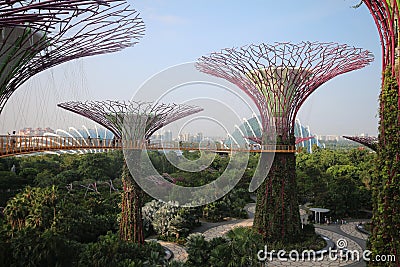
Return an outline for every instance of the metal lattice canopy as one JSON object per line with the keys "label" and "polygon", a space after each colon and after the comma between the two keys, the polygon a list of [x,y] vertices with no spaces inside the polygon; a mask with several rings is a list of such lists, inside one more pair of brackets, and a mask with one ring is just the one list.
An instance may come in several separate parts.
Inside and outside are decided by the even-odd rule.
{"label": "metal lattice canopy", "polygon": [[[204,109],[198,107],[181,104],[170,104],[128,101],[114,101],[109,100],[105,101],[84,101],[86,102],[74,101],[57,104],[58,106],[83,116],[98,123],[114,133],[117,138],[122,138],[124,131],[135,129],[142,132],[130,137],[135,138],[143,138],[147,141],[152,134],[164,126],[175,121],[185,117],[199,112]],[[131,129],[126,129],[128,127]]]}
{"label": "metal lattice canopy", "polygon": [[345,138],[352,141],[356,142],[365,146],[373,150],[373,151],[377,151],[378,139],[377,137],[373,137],[367,136],[363,137],[359,136],[342,136]]}
{"label": "metal lattice canopy", "polygon": [[[1,14],[0,19],[0,24],[2,27],[9,26],[20,26],[25,25],[34,28],[46,27],[46,23],[56,19],[60,12],[60,10],[67,11],[76,10],[85,8],[85,5],[102,4],[102,1],[86,0],[31,0],[26,1],[20,0],[8,0],[4,1],[0,1],[0,10]],[[103,5],[109,5],[106,1]]]}
{"label": "metal lattice canopy", "polygon": [[22,84],[37,73],[57,65],[74,59],[101,54],[116,52],[134,45],[144,34],[144,24],[138,13],[127,4],[125,0],[63,0],[11,1],[0,1],[0,114],[13,92]]}
{"label": "metal lattice canopy", "polygon": [[309,95],[325,82],[340,74],[365,67],[373,60],[373,55],[368,51],[344,45],[333,43],[303,42],[297,44],[285,43],[250,45],[237,48],[230,48],[201,57],[197,63],[198,70],[211,75],[226,79],[236,85],[251,97],[259,109],[262,119],[264,138],[271,130],[270,126],[275,129],[277,135],[281,135],[284,139],[293,134],[296,114]]}

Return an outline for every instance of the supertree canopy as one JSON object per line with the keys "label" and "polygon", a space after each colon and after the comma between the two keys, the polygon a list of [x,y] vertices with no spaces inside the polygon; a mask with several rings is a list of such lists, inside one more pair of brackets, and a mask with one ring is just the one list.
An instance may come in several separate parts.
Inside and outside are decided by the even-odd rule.
{"label": "supertree canopy", "polygon": [[[275,130],[277,136],[276,144],[295,145],[294,130],[295,118],[298,111],[309,95],[325,82],[340,74],[365,67],[373,60],[372,54],[365,50],[335,43],[302,42],[297,44],[283,43],[251,45],[238,48],[226,49],[200,58],[196,67],[201,71],[227,80],[236,85],[253,99],[261,114],[263,131],[262,144],[268,143],[268,135]],[[268,241],[294,242],[300,237],[300,220],[297,199],[295,164],[295,153],[276,153],[275,158],[267,178],[258,189],[256,211],[253,227],[263,234]]]}
{"label": "supertree canopy", "polygon": [[225,79],[235,84],[252,98],[256,104],[262,116],[263,127],[270,128],[269,122],[274,124],[278,135],[286,139],[293,132],[296,114],[307,97],[321,85],[337,75],[364,67],[373,61],[373,57],[369,51],[334,43],[319,43],[303,42],[298,44],[284,43],[251,45],[238,48],[226,49],[200,58],[197,66],[200,71]]}
{"label": "supertree canopy", "polygon": [[57,65],[74,59],[101,54],[115,52],[134,45],[144,33],[144,24],[137,12],[133,9],[123,0],[78,0],[60,1],[56,0],[18,1],[0,1],[0,114],[13,92],[22,84],[37,73]]}
{"label": "supertree canopy", "polygon": [[143,133],[143,137],[138,137],[148,140],[152,134],[161,128],[173,122],[182,118],[199,112],[203,110],[202,108],[187,105],[177,104],[167,104],[159,103],[155,104],[146,102],[126,101],[114,101],[109,100],[105,101],[84,101],[86,102],[74,101],[66,102],[58,104],[59,107],[74,112],[100,124],[111,131],[118,138],[122,138],[126,122],[124,119],[129,119],[130,115],[139,115],[145,119],[140,121],[140,125],[145,130]]}
{"label": "supertree canopy", "polygon": [[[149,139],[154,132],[166,125],[177,120],[195,113],[202,111],[202,108],[187,105],[152,103],[129,101],[125,102],[115,101],[88,101],[84,102],[67,102],[58,104],[58,106],[88,118],[98,123],[113,132],[117,138],[130,139],[142,143]],[[143,227],[142,222],[142,204],[143,191],[131,176],[125,162],[122,175],[123,188],[122,205],[122,211],[120,223],[120,235],[122,240],[131,240],[138,243],[144,243]],[[139,175],[140,163],[134,162],[137,165],[129,169],[135,173],[132,175]],[[138,153],[137,148],[129,151],[131,153]]]}
{"label": "supertree canopy", "polygon": [[365,136],[342,136],[345,138],[363,145],[375,151],[377,150],[378,139],[377,137]]}

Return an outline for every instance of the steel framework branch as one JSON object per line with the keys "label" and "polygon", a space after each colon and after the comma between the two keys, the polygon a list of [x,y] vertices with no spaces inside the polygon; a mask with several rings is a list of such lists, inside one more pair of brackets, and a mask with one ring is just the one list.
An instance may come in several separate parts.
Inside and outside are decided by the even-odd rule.
{"label": "steel framework branch", "polygon": [[384,0],[363,0],[363,1],[369,10],[373,18],[378,30],[379,35],[381,40],[382,52],[382,70],[384,71],[387,66],[391,66],[392,72],[396,77],[399,83],[399,70],[395,70],[395,65],[396,59],[399,55],[397,54],[396,47],[399,47],[398,43],[399,41],[398,31],[399,31],[398,25],[399,11],[398,1]]}
{"label": "steel framework branch", "polygon": [[373,137],[367,136],[369,137],[353,136],[342,136],[345,138],[352,141],[356,142],[365,146],[369,148],[374,151],[377,151],[378,139],[377,137]]}
{"label": "steel framework branch", "polygon": [[[377,27],[381,42],[382,56],[382,73],[384,73],[389,65],[393,76],[396,77],[397,84],[400,84],[400,41],[399,37],[400,33],[399,23],[400,13],[399,0],[362,0],[369,10]],[[400,108],[400,86],[398,89],[398,98],[397,100],[398,108]],[[384,74],[382,77],[382,87],[384,84]],[[398,117],[400,121],[400,115]]]}
{"label": "steel framework branch", "polygon": [[[46,28],[48,23],[56,19],[62,9],[65,12],[76,10],[84,10],[87,5],[100,4],[100,1],[90,0],[31,0],[27,1],[19,0],[18,1],[12,0],[7,0],[5,1],[0,1],[0,24],[2,27],[9,26],[21,26],[23,25],[38,29],[42,27]],[[104,5],[109,5],[105,1]]]}
{"label": "steel framework branch", "polygon": [[49,68],[74,59],[101,54],[115,52],[134,45],[144,34],[144,24],[138,13],[127,4],[125,0],[41,0],[37,1],[0,1],[0,114],[7,101],[18,87],[34,75]]}

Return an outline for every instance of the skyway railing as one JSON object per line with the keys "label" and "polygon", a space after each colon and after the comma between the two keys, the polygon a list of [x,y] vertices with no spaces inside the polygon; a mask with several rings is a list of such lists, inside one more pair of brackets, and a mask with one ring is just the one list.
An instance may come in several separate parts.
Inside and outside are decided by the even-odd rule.
{"label": "skyway railing", "polygon": [[246,152],[293,153],[297,151],[295,146],[287,145],[266,145],[262,146],[258,145],[248,145],[243,147],[235,146],[228,147],[224,146],[219,143],[205,142],[198,143],[184,142],[169,142],[155,143],[127,141],[122,142],[121,139],[84,138],[74,137],[50,136],[27,136],[5,135],[0,135],[0,157],[3,157],[40,152],[52,151],[69,150],[94,149],[110,150],[119,149],[136,149],[159,150],[187,150],[192,151],[196,150],[225,153],[238,152]]}

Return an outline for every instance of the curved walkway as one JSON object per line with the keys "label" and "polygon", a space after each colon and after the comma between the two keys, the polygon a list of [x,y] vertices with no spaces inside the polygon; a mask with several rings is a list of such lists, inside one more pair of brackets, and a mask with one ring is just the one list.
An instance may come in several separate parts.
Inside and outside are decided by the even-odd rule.
{"label": "curved walkway", "polygon": [[[362,256],[363,249],[365,249],[365,241],[352,235],[354,232],[350,231],[352,225],[355,232],[355,223],[351,223],[341,226],[349,226],[344,228],[334,225],[330,226],[316,225],[316,232],[330,238],[335,244],[340,239],[346,240],[347,244],[347,249],[353,251],[353,250],[358,251]],[[207,223],[193,232],[196,233],[202,233],[205,237],[206,241],[216,237],[220,237],[224,235],[230,230],[236,227],[243,226],[251,226],[253,222],[255,203],[246,205],[246,209],[249,214],[250,219],[234,220],[228,222],[216,223]],[[268,266],[326,266],[330,267],[343,266],[361,267],[366,265],[364,262],[351,260],[346,261],[343,259],[336,258],[332,255],[331,260],[327,254],[321,261],[279,261],[276,258],[273,262],[268,262]],[[174,243],[159,241],[160,244],[171,250],[174,254],[174,260],[186,262],[188,255],[185,248]],[[261,246],[260,249],[264,249]]]}
{"label": "curved walkway", "polygon": [[356,229],[356,227],[359,222],[350,222],[347,224],[341,225],[340,228],[342,231],[350,235],[363,240],[367,240],[369,235],[362,233]]}
{"label": "curved walkway", "polygon": [[229,224],[219,225],[221,226],[214,227],[202,233],[207,241],[209,241],[214,238],[216,237],[220,237],[224,235],[229,231],[236,227],[247,227],[252,226],[253,222],[253,219],[246,219],[244,220],[237,220]]}
{"label": "curved walkway", "polygon": [[183,246],[178,245],[174,243],[162,241],[158,241],[158,243],[164,247],[168,248],[173,254],[173,260],[184,262],[187,260],[188,256],[188,254],[186,250]]}

